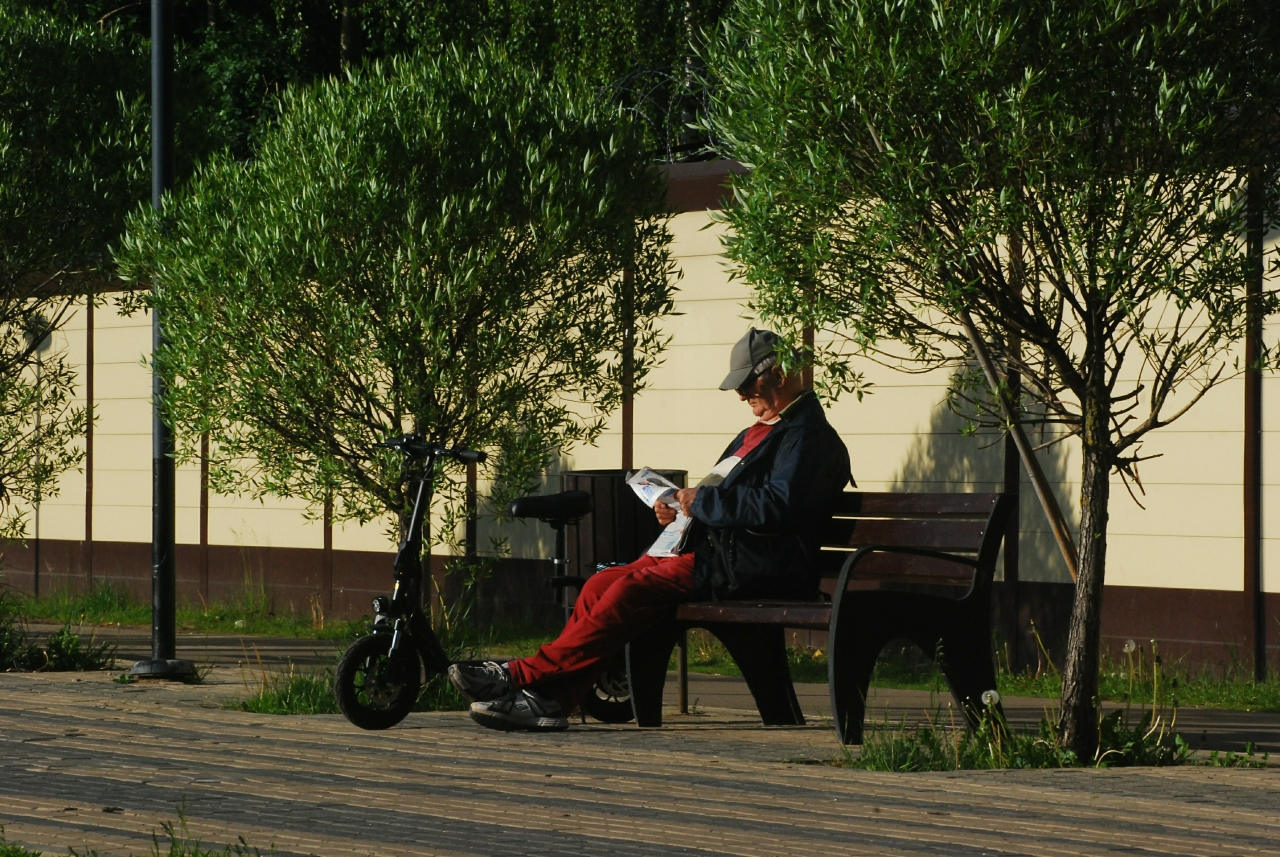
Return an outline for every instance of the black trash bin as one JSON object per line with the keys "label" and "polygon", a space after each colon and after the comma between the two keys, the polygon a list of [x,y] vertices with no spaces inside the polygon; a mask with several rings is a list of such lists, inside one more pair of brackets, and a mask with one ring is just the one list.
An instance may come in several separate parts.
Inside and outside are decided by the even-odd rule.
{"label": "black trash bin", "polygon": [[[594,510],[576,523],[566,527],[568,573],[589,577],[601,563],[626,563],[636,560],[650,546],[662,530],[652,509],[642,503],[625,480],[632,471],[619,469],[570,471],[561,474],[561,491],[580,490],[592,494]],[[680,470],[654,470],[682,488],[687,486],[687,471]]]}

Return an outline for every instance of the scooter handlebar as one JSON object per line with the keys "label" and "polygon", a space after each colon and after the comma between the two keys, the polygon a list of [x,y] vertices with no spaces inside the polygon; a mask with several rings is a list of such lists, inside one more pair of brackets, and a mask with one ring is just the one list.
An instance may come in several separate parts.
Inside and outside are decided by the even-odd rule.
{"label": "scooter handlebar", "polygon": [[420,459],[432,455],[440,457],[450,457],[466,463],[484,463],[487,459],[487,454],[481,451],[457,448],[451,450],[444,447],[426,443],[419,436],[411,435],[405,435],[374,444],[379,447],[395,449],[408,456]]}

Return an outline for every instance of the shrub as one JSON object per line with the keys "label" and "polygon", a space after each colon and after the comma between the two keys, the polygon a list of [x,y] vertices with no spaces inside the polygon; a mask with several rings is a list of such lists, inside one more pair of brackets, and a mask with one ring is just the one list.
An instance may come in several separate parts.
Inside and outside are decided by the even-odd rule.
{"label": "shrub", "polygon": [[86,642],[81,635],[82,626],[72,631],[70,621],[66,623],[41,646],[31,638],[19,601],[8,588],[0,585],[0,671],[78,671],[111,669],[115,664],[116,645],[107,642],[97,643],[93,634]]}

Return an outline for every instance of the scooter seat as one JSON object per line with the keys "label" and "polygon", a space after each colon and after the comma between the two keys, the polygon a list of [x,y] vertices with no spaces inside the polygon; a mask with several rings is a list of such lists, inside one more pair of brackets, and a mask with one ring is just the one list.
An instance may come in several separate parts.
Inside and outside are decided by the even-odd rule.
{"label": "scooter seat", "polygon": [[510,502],[507,509],[508,515],[518,518],[537,518],[544,521],[574,521],[593,510],[592,496],[585,491],[572,490],[550,495],[536,495],[521,497]]}

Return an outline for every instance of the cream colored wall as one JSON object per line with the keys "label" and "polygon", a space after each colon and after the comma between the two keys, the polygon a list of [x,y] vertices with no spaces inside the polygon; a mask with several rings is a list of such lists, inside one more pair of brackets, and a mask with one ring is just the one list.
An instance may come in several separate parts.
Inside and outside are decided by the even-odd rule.
{"label": "cream colored wall", "polygon": [[[95,309],[94,535],[96,540],[149,542],[151,538],[151,446],[150,375],[144,363],[151,350],[150,315],[122,316],[114,299]],[[212,494],[209,503],[209,540],[211,544],[319,548],[322,544],[321,526],[303,517],[303,503],[269,498],[263,501]],[[41,537],[77,540],[84,538],[85,478],[82,468],[59,479],[59,495],[42,504]],[[178,543],[199,543],[199,468],[197,464],[179,465],[176,475],[176,536]],[[58,334],[53,348],[62,349],[80,372],[76,403],[84,406],[84,366],[86,347],[86,312],[81,305]]]}
{"label": "cream colored wall", "polygon": [[[1215,389],[1180,422],[1152,434],[1143,451],[1163,456],[1141,464],[1145,511],[1133,503],[1119,480],[1113,478],[1108,578],[1111,584],[1237,590],[1242,586],[1242,381],[1235,379]],[[754,419],[735,394],[718,390],[732,345],[751,324],[744,283],[731,279],[719,246],[722,229],[705,213],[686,213],[673,218],[674,252],[681,274],[675,314],[662,324],[672,343],[635,403],[635,464],[688,470],[693,483],[712,466],[727,441]],[[945,408],[946,375],[907,375],[869,363],[862,367],[874,391],[860,402],[850,395],[831,405],[828,415],[849,446],[854,476],[866,490],[999,490],[1002,484],[1002,443],[998,436],[960,437],[960,422]],[[150,380],[143,362],[151,341],[148,317],[122,318],[110,304],[96,312],[95,537],[105,540],[150,541]],[[300,502],[213,496],[210,500],[211,543],[319,548],[323,542],[319,522],[306,520]],[[1264,376],[1264,560],[1266,589],[1280,592],[1280,516],[1268,512],[1280,504],[1280,375]],[[1029,485],[1023,479],[1022,579],[1067,580],[1067,575]],[[61,496],[45,502],[41,526],[44,538],[83,538],[83,474],[64,475]],[[1070,440],[1041,453],[1041,460],[1069,517],[1078,516],[1078,447]],[[616,413],[596,445],[569,450],[555,469],[617,468],[621,462],[620,416]],[[482,545],[494,534],[508,537],[515,556],[548,556],[552,542],[549,529],[520,522],[497,527],[486,520],[481,527]],[[189,544],[198,540],[198,469],[184,465],[178,474],[178,540]],[[338,549],[392,550],[384,520],[367,525],[336,526],[333,542]],[[56,342],[78,366],[84,361],[84,310],[73,316]],[[1280,338],[1280,321],[1268,326],[1268,340]]]}
{"label": "cream colored wall", "polygon": [[[78,540],[83,538],[84,526],[84,477],[82,472],[69,472],[58,481],[58,494],[44,499],[41,504],[40,525],[41,535],[46,538]],[[84,339],[82,333],[77,334],[73,326],[77,321],[73,317],[67,327],[52,334],[50,340],[49,356],[63,355],[75,368],[84,364]],[[34,534],[35,524],[33,510],[29,504],[19,504],[26,514],[28,535]],[[83,407],[84,401],[81,394],[71,403],[75,407]]]}
{"label": "cream colored wall", "polygon": [[[1141,464],[1140,472],[1148,494],[1139,497],[1146,510],[1133,503],[1119,477],[1113,477],[1107,579],[1111,584],[1237,590],[1242,586],[1242,453],[1243,381],[1235,378],[1213,391],[1179,422],[1150,435],[1143,451],[1163,456]],[[721,228],[700,212],[675,217],[673,249],[683,273],[675,315],[664,326],[673,339],[665,359],[636,403],[635,463],[689,470],[693,480],[711,466],[727,441],[752,419],[735,395],[716,389],[727,367],[728,350],[752,322],[745,308],[748,295],[742,281],[731,281],[718,245]],[[849,446],[854,476],[866,490],[1001,490],[1003,447],[997,436],[960,437],[960,422],[945,408],[946,374],[906,375],[868,362],[862,368],[874,391],[860,402],[850,395],[831,405],[828,416]],[[1021,576],[1031,580],[1068,580],[1068,575],[1025,475],[1022,487]],[[1264,379],[1264,520],[1269,521],[1267,501],[1280,499],[1280,377],[1269,375]],[[1061,504],[1072,520],[1078,520],[1079,445],[1070,439],[1039,454]],[[573,451],[573,467],[617,467],[620,454],[616,421],[601,448]],[[1265,528],[1264,560],[1275,568],[1265,581],[1268,591],[1280,591],[1280,548],[1280,519]],[[1279,322],[1268,329],[1270,339],[1280,335]]]}

